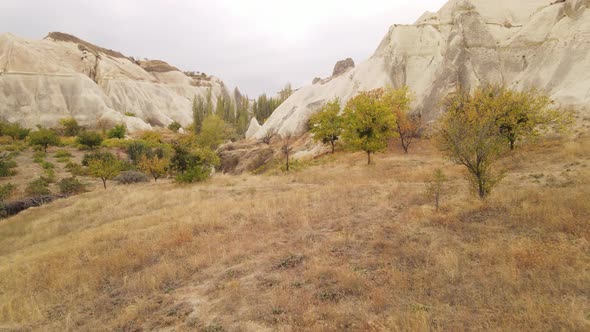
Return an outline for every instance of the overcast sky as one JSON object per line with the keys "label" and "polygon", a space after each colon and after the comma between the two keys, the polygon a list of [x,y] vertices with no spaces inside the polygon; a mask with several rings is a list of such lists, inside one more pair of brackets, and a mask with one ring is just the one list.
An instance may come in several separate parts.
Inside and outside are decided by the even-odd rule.
{"label": "overcast sky", "polygon": [[447,0],[290,0],[111,0],[0,0],[0,31],[35,39],[44,38],[49,31],[66,32],[98,45],[140,58],[160,59],[184,70],[202,71],[219,77],[232,87],[237,86],[252,98],[263,92],[274,93],[289,81],[296,87],[310,83],[313,78],[330,76],[335,62],[350,56],[359,64],[372,54],[391,25],[412,23],[425,11],[437,11]]}

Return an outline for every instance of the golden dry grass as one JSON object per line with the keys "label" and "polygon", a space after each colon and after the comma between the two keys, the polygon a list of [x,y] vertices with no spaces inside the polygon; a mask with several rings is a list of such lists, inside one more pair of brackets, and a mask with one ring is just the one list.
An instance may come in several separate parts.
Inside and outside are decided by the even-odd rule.
{"label": "golden dry grass", "polygon": [[[571,142],[551,141],[536,147],[525,147],[502,161],[508,176],[485,204],[468,195],[461,168],[441,160],[428,142],[422,142],[407,156],[394,151],[376,157],[376,166],[366,166],[363,154],[340,154],[299,172],[280,176],[218,176],[203,185],[179,186],[169,183],[117,186],[35,208],[0,223],[0,321],[5,327],[39,330],[72,331],[116,330],[295,331],[368,331],[559,330],[580,331],[590,329],[590,140],[581,138]],[[425,184],[436,167],[442,167],[450,179],[442,203],[442,211],[437,214],[424,194]]]}

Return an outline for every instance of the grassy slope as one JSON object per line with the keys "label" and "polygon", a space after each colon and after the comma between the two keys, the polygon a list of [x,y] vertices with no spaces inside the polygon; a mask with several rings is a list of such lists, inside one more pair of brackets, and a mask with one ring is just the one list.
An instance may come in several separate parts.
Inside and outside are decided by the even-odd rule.
{"label": "grassy slope", "polygon": [[[320,165],[282,176],[217,176],[207,184],[186,186],[163,183],[125,187],[113,186],[106,192],[96,191],[31,210],[0,223],[0,323],[0,327],[29,327],[40,330],[137,330],[141,329],[210,330],[419,330],[590,330],[590,140],[572,142],[550,142],[534,148],[524,148],[501,162],[508,172],[505,180],[486,204],[468,197],[460,168],[441,160],[426,141],[406,157],[397,151],[378,156],[376,166],[366,167],[363,154],[343,154],[324,158]],[[441,212],[436,214],[424,194],[425,184],[434,168],[442,166],[450,179]]]}

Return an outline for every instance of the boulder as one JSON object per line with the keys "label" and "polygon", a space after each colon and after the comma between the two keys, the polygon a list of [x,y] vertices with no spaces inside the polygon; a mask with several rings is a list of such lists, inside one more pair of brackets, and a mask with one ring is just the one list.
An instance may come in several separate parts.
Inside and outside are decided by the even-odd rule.
{"label": "boulder", "polygon": [[346,72],[350,69],[355,67],[355,64],[352,58],[348,58],[344,60],[342,60],[337,62],[333,70],[333,72],[332,76],[338,76]]}

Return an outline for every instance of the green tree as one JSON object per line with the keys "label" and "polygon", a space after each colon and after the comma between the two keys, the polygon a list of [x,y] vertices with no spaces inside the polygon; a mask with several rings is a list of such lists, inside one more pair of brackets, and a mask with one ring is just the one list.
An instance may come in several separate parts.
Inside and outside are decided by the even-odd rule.
{"label": "green tree", "polygon": [[197,139],[200,145],[200,146],[209,148],[214,150],[228,138],[232,136],[233,131],[221,118],[216,115],[211,115],[204,119],[201,131]]}
{"label": "green tree", "polygon": [[101,179],[105,190],[107,189],[106,182],[116,177],[119,173],[125,169],[124,164],[113,155],[108,158],[101,158],[93,159],[88,162],[88,166],[89,174],[94,177]]}
{"label": "green tree", "polygon": [[18,124],[17,123],[1,122],[0,123],[0,135],[4,135],[12,137],[15,140],[22,140],[26,138],[29,134],[30,133],[30,129],[24,128]]}
{"label": "green tree", "polygon": [[78,134],[77,141],[79,144],[85,147],[90,149],[94,149],[98,147],[102,144],[103,139],[101,135],[99,133],[92,131],[83,131]]}
{"label": "green tree", "polygon": [[382,100],[383,91],[379,89],[368,92],[362,92],[354,98],[349,101],[344,111],[344,129],[342,137],[352,150],[367,152],[367,156],[368,164],[371,164],[371,154],[382,151],[386,149],[388,140],[395,136],[394,129],[396,125],[396,120],[394,114],[390,111]]}
{"label": "green tree", "polygon": [[443,102],[444,115],[439,119],[438,128],[435,138],[439,149],[451,160],[466,167],[469,181],[473,189],[481,199],[485,199],[502,178],[501,174],[494,172],[493,165],[500,157],[507,147],[503,138],[498,133],[495,115],[495,106],[497,101],[482,88],[478,88],[472,96],[467,92],[462,91],[449,95]]}
{"label": "green tree", "polygon": [[389,87],[384,90],[383,100],[388,108],[392,111],[396,118],[396,124],[395,129],[405,153],[408,153],[410,145],[413,143],[414,138],[416,138],[421,128],[421,117],[418,115],[414,115],[410,114],[410,107],[415,97],[406,85],[401,88],[397,89]]}
{"label": "green tree", "polygon": [[61,130],[63,135],[66,136],[77,136],[80,132],[82,128],[74,118],[70,117],[71,118],[65,118],[60,120]]}
{"label": "green tree", "polygon": [[166,174],[169,168],[170,164],[170,159],[164,157],[160,157],[156,155],[150,157],[143,155],[140,160],[138,167],[140,170],[151,175],[155,181],[165,174]]}
{"label": "green tree", "polygon": [[540,133],[548,129],[553,129],[558,131],[562,131],[568,128],[572,122],[572,118],[570,113],[553,108],[554,103],[549,97],[538,90],[534,89],[522,91],[515,91],[503,87],[493,86],[484,87],[482,92],[494,101],[496,123],[500,134],[509,144],[511,150],[514,150],[517,142],[523,139],[534,138],[540,135]]}
{"label": "green tree", "polygon": [[340,100],[337,98],[322,107],[320,111],[312,116],[309,121],[310,132],[314,135],[314,139],[325,144],[330,144],[332,153],[335,153],[335,144],[339,139],[343,131],[343,118],[340,114],[341,111]]}
{"label": "green tree", "polygon": [[205,102],[203,98],[201,96],[197,97],[195,96],[193,100],[193,126],[194,132],[197,136],[199,134],[201,130],[202,124],[204,120],[206,112]]}
{"label": "green tree", "polygon": [[29,134],[29,144],[33,146],[41,146],[46,153],[48,146],[56,146],[60,145],[60,139],[54,131],[48,129],[42,128],[37,129],[39,130],[34,131]]}

